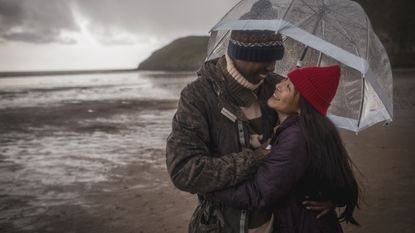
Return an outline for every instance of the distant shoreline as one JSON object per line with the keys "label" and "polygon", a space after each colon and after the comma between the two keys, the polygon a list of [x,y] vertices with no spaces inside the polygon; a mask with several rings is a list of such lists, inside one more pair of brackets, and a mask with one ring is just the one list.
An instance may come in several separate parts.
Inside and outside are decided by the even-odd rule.
{"label": "distant shoreline", "polygon": [[37,76],[45,76],[68,75],[89,74],[110,73],[131,72],[133,72],[140,71],[136,68],[132,69],[122,69],[102,70],[75,70],[55,71],[23,71],[13,72],[15,71],[7,72],[0,72],[0,78],[11,77],[16,77]]}
{"label": "distant shoreline", "polygon": [[0,79],[3,78],[8,78],[36,76],[48,76],[71,75],[94,74],[116,73],[139,72],[159,72],[182,73],[194,73],[198,71],[196,70],[191,70],[193,71],[188,70],[174,69],[176,70],[170,69],[172,70],[162,69],[153,69],[155,70],[147,69],[140,69],[134,68],[136,69],[126,69],[104,70],[84,70],[62,71],[30,71],[8,72],[0,72]]}
{"label": "distant shoreline", "polygon": [[[169,70],[163,69],[141,69],[135,68],[133,69],[123,69],[101,70],[77,70],[55,71],[23,71],[13,72],[15,71],[7,72],[0,72],[0,78],[16,77],[39,76],[48,76],[67,75],[71,75],[92,74],[117,73],[132,72],[136,72],[140,71],[145,72],[153,72],[157,71],[162,72],[176,72],[181,73],[196,72],[197,70],[192,71],[188,70],[173,69]],[[395,72],[415,72],[415,67],[409,67],[407,68],[393,68],[392,71]]]}

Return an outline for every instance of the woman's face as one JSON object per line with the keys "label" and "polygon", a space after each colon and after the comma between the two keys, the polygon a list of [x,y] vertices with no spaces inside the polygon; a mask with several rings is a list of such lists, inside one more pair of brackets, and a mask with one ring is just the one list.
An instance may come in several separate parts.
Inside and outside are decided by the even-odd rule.
{"label": "woman's face", "polygon": [[269,107],[280,113],[289,114],[298,113],[299,111],[299,102],[300,94],[296,91],[294,86],[292,82],[287,78],[276,85],[276,88],[273,95],[268,99],[267,103]]}

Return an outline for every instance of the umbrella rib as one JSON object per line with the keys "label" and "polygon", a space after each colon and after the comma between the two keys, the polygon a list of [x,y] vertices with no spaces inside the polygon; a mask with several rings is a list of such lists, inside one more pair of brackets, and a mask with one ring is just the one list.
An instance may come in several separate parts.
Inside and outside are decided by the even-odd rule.
{"label": "umbrella rib", "polygon": [[[348,21],[342,21],[341,20],[342,24],[347,25],[353,27],[357,27],[361,29],[365,30],[366,28],[359,24],[347,22]],[[347,19],[349,17],[347,17],[340,13],[336,12],[336,15],[342,16],[342,17]],[[340,22],[340,19],[339,21],[337,16],[334,17],[330,19],[333,20]],[[329,14],[325,14],[328,16],[329,16]]]}
{"label": "umbrella rib", "polygon": [[[331,22],[327,20],[326,19],[326,23],[330,24],[333,28],[334,30],[338,31],[338,32],[343,34],[349,42],[353,43],[353,40],[352,40],[350,35],[338,21],[333,22],[337,25],[335,25]],[[341,30],[338,30],[338,28],[343,30],[339,31]]]}
{"label": "umbrella rib", "polygon": [[[368,60],[369,56],[370,39],[369,33],[368,31],[367,34],[367,45],[366,50],[367,48],[366,53],[366,60]],[[370,22],[368,17],[367,16],[365,17],[366,21],[366,30],[367,32],[370,26]]]}
{"label": "umbrella rib", "polygon": [[[305,23],[310,19],[316,15],[321,14],[321,11],[318,11],[314,9],[311,5],[303,1],[305,0],[301,0],[302,3],[314,13],[309,16],[301,21],[301,22],[296,25],[299,26],[304,26]],[[288,12],[291,8],[295,0],[292,0],[289,6],[284,14],[283,18],[281,19],[285,19],[286,16]],[[323,17],[320,17],[320,21],[321,19]],[[319,22],[315,23],[318,24],[318,23]]]}
{"label": "umbrella rib", "polygon": [[[360,57],[360,53],[355,42],[352,40],[350,35],[336,20],[335,23],[336,23],[338,27],[334,27],[336,26],[332,24],[333,23],[327,21],[326,23],[327,23],[333,26],[334,30],[338,31],[338,32],[343,34],[350,43],[352,44],[357,55]],[[342,31],[338,30],[338,28],[342,29]]]}
{"label": "umbrella rib", "polygon": [[[350,8],[352,7],[348,4],[338,5],[341,3],[331,4],[326,4],[324,1],[324,5],[325,7],[330,10],[327,12],[335,12],[336,16],[331,19],[334,20],[340,21],[338,20],[337,19],[337,15],[342,16],[342,17],[347,19],[349,17],[344,16],[339,10],[339,9],[346,8]],[[358,24],[353,23],[349,23],[346,21],[342,21],[343,24],[349,25],[354,27],[358,27],[363,30],[367,28],[365,28]],[[318,12],[314,9],[313,9],[311,5],[303,1],[305,0],[301,0],[304,4],[306,6],[310,9],[316,14],[320,13]],[[329,14],[324,14],[327,16],[329,16]],[[352,9],[356,9],[354,8],[352,8]]]}
{"label": "umbrella rib", "polygon": [[[362,115],[363,115],[363,111],[365,96],[365,80],[366,79],[362,78],[362,84],[361,99],[361,103],[359,115],[358,120],[358,125],[357,123],[358,128],[360,127]],[[370,44],[369,42],[370,36],[369,38],[369,33],[367,33],[367,44],[366,57],[364,58],[368,59],[369,53],[369,48]],[[365,17],[367,26],[368,29],[369,27],[369,22],[368,17]]]}
{"label": "umbrella rib", "polygon": [[[340,21],[337,16],[341,16],[343,19],[347,19],[350,17],[346,17],[339,9],[350,8],[355,11],[356,7],[351,7],[351,5],[349,4],[345,4],[341,5],[337,4],[332,4],[327,6],[329,9],[333,9],[335,10],[330,10],[331,12],[335,12],[335,16],[331,19],[333,20]],[[342,21],[343,24],[352,26],[353,27],[359,27],[359,28],[364,30],[365,29],[362,25],[354,23],[351,23],[346,20],[347,21]],[[325,14],[328,16],[330,16],[330,14]],[[350,11],[351,10],[347,11],[350,12]],[[345,12],[347,12],[346,10]]]}
{"label": "umbrella rib", "polygon": [[318,10],[317,12],[312,6],[308,4],[303,0],[301,0],[301,2],[316,14],[318,14]]}
{"label": "umbrella rib", "polygon": [[304,26],[305,23],[313,17],[316,15],[311,15],[301,21],[298,25],[297,23],[297,27]]}
{"label": "umbrella rib", "polygon": [[358,129],[360,128],[361,120],[363,113],[364,102],[365,88],[365,81],[362,77],[361,83],[363,84],[361,84],[362,88],[361,95],[361,102],[359,114],[358,119],[357,125]]}
{"label": "umbrella rib", "polygon": [[[333,8],[337,9],[333,11],[337,12],[336,13],[341,11],[338,10],[342,9],[346,12],[352,12],[358,9],[356,7],[349,4],[342,4],[344,5],[337,4],[333,4],[328,7],[331,7],[333,6]],[[351,8],[351,10],[345,10],[343,9],[348,9],[346,8]]]}
{"label": "umbrella rib", "polygon": [[[284,21],[286,17],[291,8],[292,8],[293,4],[296,0],[292,0],[290,3],[290,4],[287,9],[284,13],[283,17],[282,18]],[[299,26],[303,24],[303,23],[315,15],[310,15],[310,16],[303,20],[298,24]]]}
{"label": "umbrella rib", "polygon": [[209,58],[218,47],[218,46],[222,44],[222,41],[226,38],[229,33],[229,31],[227,31],[225,35],[224,34],[218,43],[216,43],[216,45],[208,55],[207,58],[208,60]]}
{"label": "umbrella rib", "polygon": [[[312,8],[312,6],[304,2],[304,0],[301,0],[304,4],[306,6],[315,13],[311,15],[307,18],[303,20],[298,24],[296,25],[300,26],[304,26],[304,23],[311,18],[317,15],[318,17],[317,21],[321,21],[324,15],[323,12],[324,12],[322,8],[319,9],[321,10],[316,11],[316,10]],[[315,33],[315,29],[313,29],[313,34]],[[318,23],[320,22],[316,22],[316,25],[320,24]],[[324,3],[323,5],[325,5]]]}
{"label": "umbrella rib", "polygon": [[218,22],[220,22],[228,16],[234,9],[240,5],[241,5],[244,0],[241,0],[231,8]]}
{"label": "umbrella rib", "polygon": [[286,19],[285,18],[288,12],[291,8],[295,0],[291,0],[291,1],[286,11],[285,11],[283,16],[282,19]]}

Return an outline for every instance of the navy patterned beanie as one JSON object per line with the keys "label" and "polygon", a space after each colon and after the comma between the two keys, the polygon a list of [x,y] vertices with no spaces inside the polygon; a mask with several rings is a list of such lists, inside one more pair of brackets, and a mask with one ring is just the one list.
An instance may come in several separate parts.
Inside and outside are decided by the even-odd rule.
{"label": "navy patterned beanie", "polygon": [[282,40],[281,35],[276,33],[272,31],[262,30],[264,31],[232,31],[228,46],[228,54],[231,58],[241,60],[253,62],[270,62],[282,59],[284,54],[284,48]]}
{"label": "navy patterned beanie", "polygon": [[[232,58],[240,60],[255,62],[270,62],[282,59],[284,54],[284,48],[281,35],[273,31],[263,30],[236,30],[231,32],[231,34],[228,46],[228,55]],[[272,19],[278,17],[278,11],[276,11],[268,0],[259,0],[252,5],[251,10],[239,18],[243,20]]]}

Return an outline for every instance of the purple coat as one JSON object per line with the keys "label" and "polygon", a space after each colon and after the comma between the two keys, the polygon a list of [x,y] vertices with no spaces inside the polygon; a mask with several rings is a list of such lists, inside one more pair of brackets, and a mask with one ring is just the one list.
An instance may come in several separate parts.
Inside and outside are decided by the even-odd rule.
{"label": "purple coat", "polygon": [[305,139],[297,123],[299,117],[290,117],[281,124],[274,138],[271,154],[259,168],[255,176],[248,180],[233,187],[208,194],[208,199],[218,200],[229,206],[245,209],[266,209],[273,212],[274,216],[274,232],[283,233],[337,233],[342,232],[342,230],[334,210],[319,219],[316,218],[316,212],[305,209],[302,203],[306,194],[304,182],[306,169],[306,158],[307,156]]}

